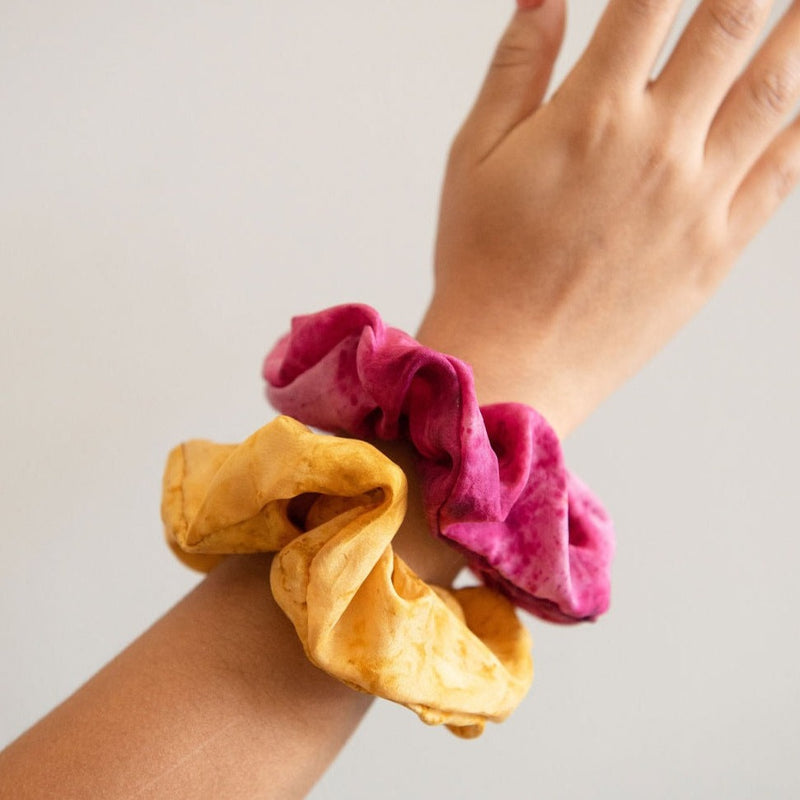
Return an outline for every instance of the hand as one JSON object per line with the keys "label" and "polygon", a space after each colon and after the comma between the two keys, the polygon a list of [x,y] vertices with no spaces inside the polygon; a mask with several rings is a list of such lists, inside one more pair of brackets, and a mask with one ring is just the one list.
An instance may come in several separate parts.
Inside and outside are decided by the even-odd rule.
{"label": "hand", "polygon": [[800,3],[795,1],[748,63],[772,4],[763,0],[703,0],[656,78],[650,77],[681,0],[611,0],[585,53],[550,100],[543,102],[564,27],[564,0],[546,0],[541,7],[517,11],[500,44],[479,97],[452,145],[443,191],[435,263],[437,289],[418,337],[427,344],[463,358],[473,364],[481,403],[518,399],[538,408],[562,436],[575,427],[600,401],[643,365],[706,302],[745,245],[794,186],[800,173],[800,122],[785,123],[800,94]]}

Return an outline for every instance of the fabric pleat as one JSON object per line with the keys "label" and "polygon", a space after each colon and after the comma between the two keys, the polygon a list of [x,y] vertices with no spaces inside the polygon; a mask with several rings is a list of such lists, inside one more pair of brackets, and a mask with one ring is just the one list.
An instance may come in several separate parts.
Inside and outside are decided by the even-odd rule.
{"label": "fabric pleat", "polygon": [[514,402],[479,407],[470,368],[460,360],[429,349],[397,329],[385,326],[376,311],[365,305],[350,304],[293,319],[290,332],[271,350],[262,367],[269,399],[278,410],[314,427],[367,439],[408,439],[416,451],[430,529],[466,555],[473,570],[517,605],[541,617],[561,624],[593,619],[608,609],[610,593],[610,565],[614,547],[613,525],[604,509],[588,488],[565,467],[559,440],[547,421],[532,408]]}
{"label": "fabric pleat", "polygon": [[167,539],[176,554],[193,569],[208,570],[229,553],[276,552],[269,577],[274,598],[292,622],[311,662],[351,687],[398,702],[412,709],[428,724],[445,724],[462,737],[479,735],[487,721],[503,721],[523,698],[533,678],[529,636],[506,597],[484,586],[451,591],[427,584],[393,552],[391,542],[406,512],[406,481],[402,470],[366,442],[317,434],[291,418],[280,416],[239,445],[221,445],[201,440],[189,441],[171,451],[165,472],[162,511]]}

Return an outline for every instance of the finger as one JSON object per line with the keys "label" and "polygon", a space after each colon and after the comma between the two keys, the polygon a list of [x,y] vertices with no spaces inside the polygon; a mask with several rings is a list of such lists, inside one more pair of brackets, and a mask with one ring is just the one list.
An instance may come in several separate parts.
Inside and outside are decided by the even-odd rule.
{"label": "finger", "polygon": [[800,97],[800,2],[795,2],[778,23],[741,77],[735,83],[719,110],[709,132],[706,147],[706,161],[716,164],[725,174],[737,182],[749,169],[781,128]]}
{"label": "finger", "polygon": [[488,72],[475,104],[461,132],[482,155],[488,153],[518,124],[529,116],[540,106],[548,87],[554,63],[563,39],[565,15],[565,0],[546,0],[542,6],[533,8],[521,8],[515,13],[496,50]]}
{"label": "finger", "polygon": [[796,119],[782,131],[748,173],[735,194],[731,203],[729,215],[729,228],[735,238],[734,244],[739,248],[752,238],[772,215],[784,199],[789,196],[800,180],[800,117]]}
{"label": "finger", "polygon": [[581,63],[594,77],[607,76],[620,85],[642,90],[647,86],[656,60],[681,5],[681,0],[611,0],[599,22]]}
{"label": "finger", "polygon": [[669,113],[679,115],[689,122],[702,125],[705,133],[728,90],[745,63],[768,16],[772,0],[704,0],[694,13],[666,64],[651,88],[653,97],[661,100]]}

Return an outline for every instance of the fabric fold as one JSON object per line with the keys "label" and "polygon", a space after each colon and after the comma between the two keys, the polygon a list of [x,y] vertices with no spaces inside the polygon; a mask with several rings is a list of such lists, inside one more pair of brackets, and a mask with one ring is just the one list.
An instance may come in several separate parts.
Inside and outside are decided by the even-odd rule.
{"label": "fabric fold", "polygon": [[519,606],[549,621],[568,623],[593,619],[608,609],[610,594],[610,564],[614,547],[613,523],[589,489],[565,468],[559,440],[545,419],[535,409],[514,402],[479,407],[470,368],[460,360],[423,346],[401,331],[384,325],[376,311],[366,305],[350,304],[293,319],[291,330],[266,357],[263,368],[269,401],[279,410],[311,426],[360,437],[388,440],[407,437],[417,452],[427,515],[432,531],[466,554],[473,571]]}
{"label": "fabric fold", "polygon": [[391,542],[406,512],[406,482],[402,470],[366,442],[317,434],[289,417],[278,417],[239,445],[221,445],[196,439],[172,450],[165,470],[162,512],[167,540],[178,556],[194,569],[209,570],[228,553],[275,552],[269,580],[274,597],[293,624],[311,662],[351,687],[407,705],[429,724],[445,724],[461,737],[480,735],[487,721],[503,721],[519,703],[533,680],[529,636],[508,599],[484,586],[451,591],[426,584],[392,551]]}

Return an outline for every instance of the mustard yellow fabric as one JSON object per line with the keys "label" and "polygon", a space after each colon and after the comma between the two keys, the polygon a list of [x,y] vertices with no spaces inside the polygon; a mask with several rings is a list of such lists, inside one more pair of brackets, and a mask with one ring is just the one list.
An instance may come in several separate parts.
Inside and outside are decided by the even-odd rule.
{"label": "mustard yellow fabric", "polygon": [[366,442],[317,434],[285,415],[272,421],[239,445],[221,445],[196,439],[172,450],[165,470],[162,512],[168,543],[186,565],[208,572],[227,553],[275,552],[270,578],[273,596],[294,625],[311,662],[354,688],[401,703],[416,712],[428,724],[447,724],[458,736],[479,736],[487,720],[502,721],[518,705],[533,680],[529,638],[508,600],[484,586],[452,591],[426,584],[392,551],[391,542],[405,514],[407,485],[402,470]]}

